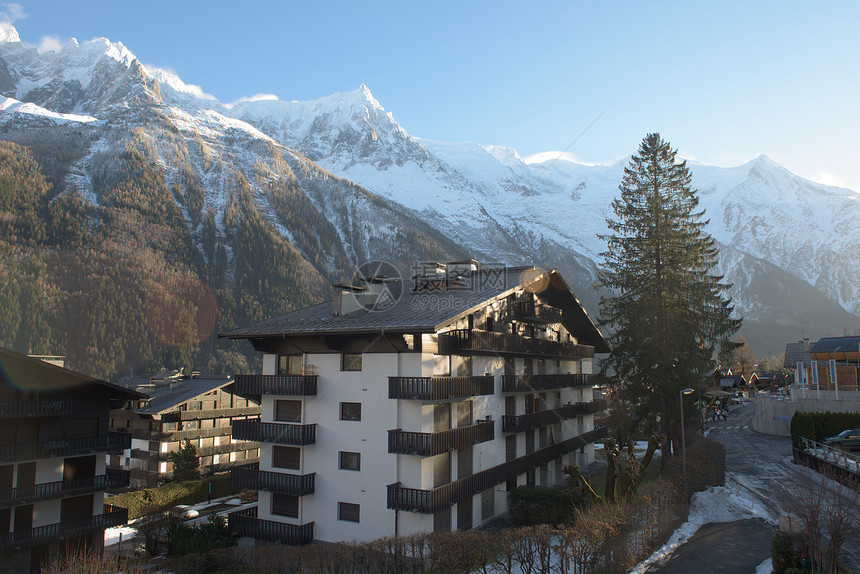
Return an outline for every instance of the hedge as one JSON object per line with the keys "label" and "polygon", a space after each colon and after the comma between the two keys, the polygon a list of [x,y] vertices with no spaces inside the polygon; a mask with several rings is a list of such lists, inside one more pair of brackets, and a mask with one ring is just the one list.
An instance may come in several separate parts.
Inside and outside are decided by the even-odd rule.
{"label": "hedge", "polygon": [[833,436],[848,428],[860,427],[860,413],[830,412],[804,412],[798,411],[793,416],[790,425],[792,443],[795,448],[801,448],[800,439],[802,437],[819,442],[824,438]]}
{"label": "hedge", "polygon": [[218,475],[193,481],[181,482],[171,482],[157,488],[152,488],[124,493],[109,498],[108,503],[129,509],[129,519],[137,518],[151,512],[156,512],[166,510],[175,505],[183,504],[192,505],[209,500],[209,483],[211,479],[211,498],[218,498],[237,493],[237,489],[231,485],[229,473]]}

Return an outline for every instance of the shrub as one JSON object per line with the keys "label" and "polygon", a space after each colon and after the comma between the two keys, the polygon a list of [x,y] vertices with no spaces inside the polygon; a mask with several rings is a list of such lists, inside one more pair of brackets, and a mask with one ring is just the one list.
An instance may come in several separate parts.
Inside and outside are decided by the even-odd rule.
{"label": "shrub", "polygon": [[801,535],[778,531],[773,534],[771,543],[772,559],[772,565],[774,574],[787,574],[794,568],[797,563],[798,554],[804,540]]}
{"label": "shrub", "polygon": [[569,522],[572,516],[573,510],[586,504],[584,496],[577,491],[566,492],[555,488],[531,486],[520,486],[512,490],[510,496],[510,515],[513,522],[518,525],[551,524],[555,525]]}
{"label": "shrub", "polygon": [[232,485],[230,481],[229,473],[224,474],[189,482],[171,482],[160,487],[129,492],[117,495],[108,500],[111,504],[129,509],[129,519],[137,518],[149,513],[165,510],[177,504],[196,504],[207,500],[209,496],[209,484],[211,480],[212,499],[234,494],[238,492]]}

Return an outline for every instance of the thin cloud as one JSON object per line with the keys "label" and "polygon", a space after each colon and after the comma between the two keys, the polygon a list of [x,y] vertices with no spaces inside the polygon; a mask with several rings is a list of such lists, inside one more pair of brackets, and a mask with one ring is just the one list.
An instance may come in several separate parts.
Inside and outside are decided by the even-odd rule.
{"label": "thin cloud", "polygon": [[56,36],[43,36],[41,39],[37,49],[40,54],[43,54],[47,52],[57,52],[61,51],[63,44],[60,38]]}
{"label": "thin cloud", "polygon": [[17,20],[23,19],[27,17],[27,15],[22,6],[16,3],[0,3],[0,23],[5,24],[13,24]]}

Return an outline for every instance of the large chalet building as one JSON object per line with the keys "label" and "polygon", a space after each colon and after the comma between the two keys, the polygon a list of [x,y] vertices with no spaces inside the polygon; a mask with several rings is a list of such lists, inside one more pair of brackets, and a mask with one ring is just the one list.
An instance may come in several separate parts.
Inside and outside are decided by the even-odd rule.
{"label": "large chalet building", "polygon": [[294,544],[316,541],[363,540],[420,532],[475,528],[508,511],[508,492],[518,485],[555,485],[564,481],[562,469],[567,464],[585,465],[593,460],[593,443],[605,436],[604,428],[594,428],[593,415],[606,407],[604,401],[592,399],[597,376],[591,373],[594,352],[609,352],[607,343],[558,272],[527,268],[483,267],[473,260],[446,264],[424,264],[414,270],[411,281],[379,276],[364,277],[354,285],[334,285],[332,300],[220,335],[233,339],[247,339],[262,355],[262,374],[236,375],[237,392],[261,397],[262,418],[233,424],[233,438],[260,441],[260,464],[232,469],[234,485],[260,491],[257,511],[231,515],[230,527],[240,535]]}
{"label": "large chalet building", "polygon": [[129,470],[131,474],[131,486],[137,488],[153,487],[173,477],[173,465],[170,454],[176,452],[187,439],[196,449],[202,474],[224,471],[235,466],[258,462],[258,443],[232,439],[232,425],[238,420],[261,415],[258,401],[234,394],[234,378],[227,376],[201,376],[195,372],[187,376],[180,370],[130,378],[122,384],[146,395],[142,400],[129,401],[123,408],[111,411],[110,430],[131,434],[130,448],[110,458],[110,467]]}
{"label": "large chalet building", "polygon": [[64,553],[84,551],[98,553],[103,549],[105,528],[127,523],[127,510],[104,506],[104,490],[129,486],[129,472],[107,470],[105,464],[106,454],[129,447],[130,436],[108,432],[109,409],[114,405],[141,398],[141,394],[47,362],[0,348],[0,558],[3,572],[35,572]]}

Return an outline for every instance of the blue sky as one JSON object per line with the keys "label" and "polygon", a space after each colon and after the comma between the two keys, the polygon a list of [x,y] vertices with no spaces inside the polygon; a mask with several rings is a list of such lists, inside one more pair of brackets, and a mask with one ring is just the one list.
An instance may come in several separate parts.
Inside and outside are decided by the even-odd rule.
{"label": "blue sky", "polygon": [[715,165],[736,165],[764,152],[799,175],[860,190],[860,33],[860,2],[532,2],[480,1],[392,2],[270,1],[218,2],[174,1],[41,0],[4,6],[25,43],[103,36],[128,47],[144,63],[172,69],[187,83],[197,84],[223,102],[265,92],[289,100],[313,99],[367,85],[379,101],[410,134],[426,138],[512,146],[524,155],[566,148],[598,115],[605,114],[568,150],[585,161],[611,162],[632,154],[645,134],[657,130],[686,156]]}

